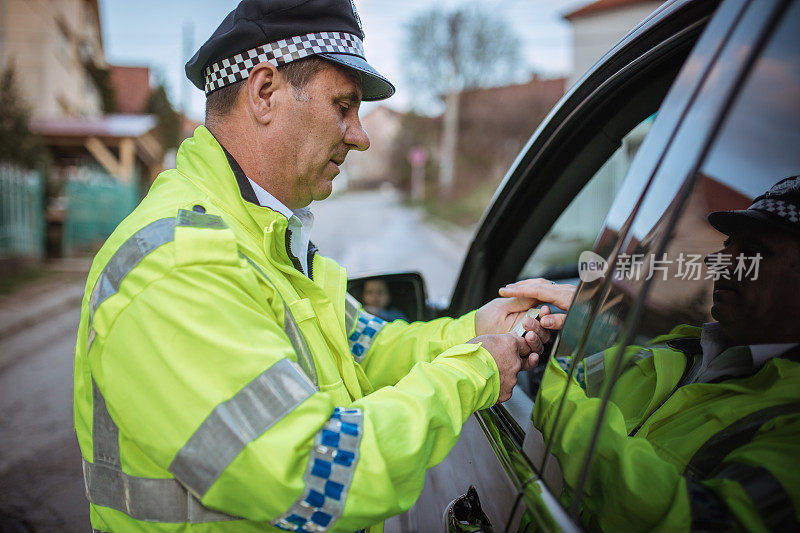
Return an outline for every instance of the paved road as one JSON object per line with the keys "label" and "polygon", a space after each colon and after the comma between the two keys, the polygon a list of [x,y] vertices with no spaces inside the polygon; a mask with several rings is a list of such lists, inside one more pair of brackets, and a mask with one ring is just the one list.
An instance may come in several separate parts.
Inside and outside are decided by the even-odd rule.
{"label": "paved road", "polygon": [[[83,285],[82,274],[67,279],[38,283],[0,302],[0,318],[8,327],[0,337],[0,500],[0,531],[84,532],[88,530],[88,508],[84,496],[79,452],[72,424],[72,387],[73,353],[79,310],[74,294]],[[371,192],[341,196],[313,206],[316,217],[314,240],[324,253],[337,259],[353,273],[387,270],[418,270],[425,275],[431,297],[449,297],[469,238],[464,230],[447,235],[424,224],[421,212],[403,207],[392,193]],[[36,307],[43,309],[38,317],[20,317]],[[398,531],[405,529],[395,521],[389,530]],[[13,310],[20,302],[26,302],[17,314]],[[47,297],[58,302],[47,305]]]}
{"label": "paved road", "polygon": [[[74,306],[44,318],[35,326],[0,341],[0,451],[0,515],[23,520],[34,531],[60,532],[85,531],[89,530],[88,509],[83,492],[79,451],[72,427],[72,383],[73,355],[79,308]],[[5,531],[3,524],[0,518],[0,531]]]}
{"label": "paved road", "polygon": [[445,231],[426,223],[422,211],[418,209],[410,209],[401,204],[393,191],[371,191],[344,195],[311,205],[315,220],[312,238],[322,254],[333,258],[346,268],[351,276],[360,274],[391,271],[420,271],[425,279],[429,297],[438,299],[450,297],[472,235],[472,231],[461,228],[449,228]]}

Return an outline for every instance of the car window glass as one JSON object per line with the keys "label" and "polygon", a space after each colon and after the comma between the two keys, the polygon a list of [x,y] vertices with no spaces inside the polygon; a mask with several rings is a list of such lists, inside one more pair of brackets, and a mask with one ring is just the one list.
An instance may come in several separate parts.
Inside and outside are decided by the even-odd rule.
{"label": "car window glass", "polygon": [[[687,200],[678,203],[674,196],[685,181],[662,174],[654,181],[625,241],[610,277],[608,306],[602,310],[590,336],[598,338],[574,373],[588,396],[603,396],[611,386],[609,407],[603,423],[625,424],[620,430],[646,438],[653,427],[665,428],[669,421],[660,418],[659,409],[682,387],[735,375],[752,376],[764,361],[754,356],[731,365],[735,347],[800,341],[800,330],[789,300],[800,290],[800,278],[797,274],[800,219],[794,208],[780,201],[780,195],[799,189],[797,180],[789,179],[800,174],[800,45],[800,4],[793,3],[754,63],[744,81],[696,175],[685,182],[691,186]],[[618,313],[637,297],[645,284],[649,283],[632,344],[623,351],[615,348],[624,313]],[[594,452],[599,458],[613,445],[602,440],[611,434],[602,431]],[[681,371],[667,377],[661,361],[681,361]],[[751,204],[755,208],[739,215],[716,215],[709,221],[710,213],[747,209]],[[677,451],[665,450],[677,461],[689,460]],[[602,327],[614,330],[604,337]],[[589,476],[599,472],[594,465]],[[769,197],[758,198],[771,190]]]}
{"label": "car window glass", "polygon": [[519,275],[519,279],[542,277],[553,280],[576,278],[576,267],[581,252],[591,250],[609,210],[623,182],[625,176],[637,151],[652,125],[655,114],[640,123],[623,138],[620,146],[594,175],[563,212],[526,262]]}
{"label": "car window glass", "polygon": [[[580,290],[576,295],[554,353],[558,358],[579,357],[586,353],[593,353],[612,343],[616,337],[626,314],[630,300],[617,290],[604,290],[603,277],[585,278]],[[607,210],[606,219],[595,227],[594,234],[594,246],[584,248],[576,253],[591,249],[596,258],[608,263],[617,246],[624,245],[618,240],[627,234],[631,218],[638,213],[638,203],[649,184],[646,173],[632,172],[625,176]],[[645,135],[650,129],[655,118],[655,114],[642,122],[626,138],[627,149],[620,148],[614,156],[626,162],[621,166],[626,172],[633,162],[633,157],[641,144]],[[584,331],[592,308],[599,310],[592,320],[590,333]],[[577,277],[580,255],[573,254],[573,275]],[[643,202],[652,202],[651,198],[664,196],[665,190],[655,195],[649,191]]]}

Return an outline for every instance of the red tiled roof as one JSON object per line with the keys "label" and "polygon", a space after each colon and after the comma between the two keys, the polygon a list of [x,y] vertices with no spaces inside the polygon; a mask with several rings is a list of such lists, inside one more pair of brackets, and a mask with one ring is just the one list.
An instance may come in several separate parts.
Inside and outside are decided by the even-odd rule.
{"label": "red tiled roof", "polygon": [[116,111],[119,113],[132,114],[143,113],[151,91],[148,67],[131,67],[111,65],[111,84],[115,92]]}
{"label": "red tiled roof", "polygon": [[563,16],[566,20],[571,20],[575,18],[579,18],[583,16],[616,9],[623,8],[628,6],[651,2],[653,0],[596,0],[596,1],[568,13]]}
{"label": "red tiled roof", "polygon": [[555,102],[564,94],[566,78],[540,78],[535,75],[529,81],[521,84],[517,84],[493,87],[483,88],[468,89],[462,92],[462,98],[469,99],[477,98],[482,99],[502,100],[532,94],[540,95]]}

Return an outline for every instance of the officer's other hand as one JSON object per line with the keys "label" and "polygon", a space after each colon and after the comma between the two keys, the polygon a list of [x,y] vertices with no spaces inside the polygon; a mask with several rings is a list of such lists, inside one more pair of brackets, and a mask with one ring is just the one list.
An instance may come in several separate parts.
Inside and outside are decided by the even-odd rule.
{"label": "officer's other hand", "polygon": [[[477,336],[484,335],[508,333],[516,324],[519,319],[523,317],[528,310],[536,305],[536,301],[532,298],[522,297],[513,297],[509,298],[497,298],[492,300],[477,310],[475,317],[475,328]],[[541,339],[545,342],[549,339]]]}
{"label": "officer's other hand", "polygon": [[508,334],[481,335],[469,341],[471,343],[480,343],[494,358],[498,368],[500,387],[498,403],[504,402],[511,398],[512,392],[517,383],[517,374],[523,370],[528,370],[536,366],[539,357],[534,348],[541,350],[541,340],[532,332],[528,332],[524,337]]}
{"label": "officer's other hand", "polygon": [[[549,280],[538,278],[540,279],[529,279],[510,284],[500,289],[500,295],[507,298],[532,301],[532,307],[545,303],[552,304],[564,310],[569,309],[577,288],[568,284],[553,284]],[[540,313],[540,324],[548,329],[562,329],[566,317],[565,313],[551,314],[549,307],[545,306]]]}

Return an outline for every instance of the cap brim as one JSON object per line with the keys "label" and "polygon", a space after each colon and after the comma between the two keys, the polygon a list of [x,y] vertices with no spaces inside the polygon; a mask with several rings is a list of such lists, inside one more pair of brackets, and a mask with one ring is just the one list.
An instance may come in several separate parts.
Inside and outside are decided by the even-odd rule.
{"label": "cap brim", "polygon": [[738,228],[757,225],[764,226],[769,226],[796,234],[800,231],[797,226],[787,222],[780,218],[761,211],[747,209],[749,210],[721,211],[713,212],[708,215],[708,220],[712,227],[726,235],[730,235]]}
{"label": "cap brim", "polygon": [[357,71],[361,74],[362,82],[362,101],[374,101],[386,99],[393,95],[395,91],[395,87],[383,76],[379,73],[362,58],[354,55],[330,53],[324,53],[319,55],[346,67]]}

